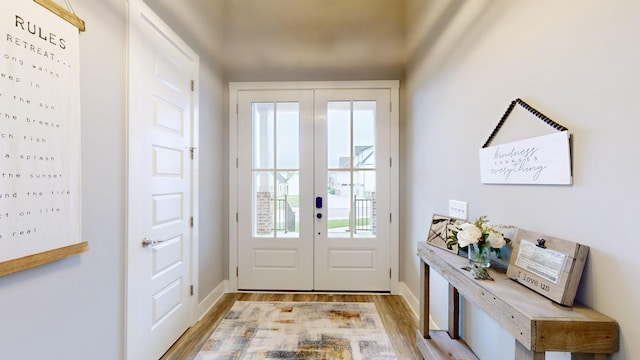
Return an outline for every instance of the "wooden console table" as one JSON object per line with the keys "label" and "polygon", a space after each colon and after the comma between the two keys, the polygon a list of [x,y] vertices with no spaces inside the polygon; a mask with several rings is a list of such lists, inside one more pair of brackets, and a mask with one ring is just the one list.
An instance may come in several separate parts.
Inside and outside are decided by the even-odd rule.
{"label": "wooden console table", "polygon": [[[489,273],[496,281],[475,280],[468,271],[461,269],[469,266],[467,259],[430,245],[421,241],[418,245],[418,255],[421,260],[420,320],[417,335],[417,344],[424,359],[478,359],[459,336],[459,295],[488,314],[516,339],[514,359],[544,360],[546,351],[570,352],[573,360],[606,359],[607,354],[617,352],[619,347],[618,326],[616,321],[594,310],[578,304],[571,307],[561,306],[508,278],[503,273],[490,269]],[[447,330],[429,330],[429,268],[439,273],[449,284],[449,321]]]}

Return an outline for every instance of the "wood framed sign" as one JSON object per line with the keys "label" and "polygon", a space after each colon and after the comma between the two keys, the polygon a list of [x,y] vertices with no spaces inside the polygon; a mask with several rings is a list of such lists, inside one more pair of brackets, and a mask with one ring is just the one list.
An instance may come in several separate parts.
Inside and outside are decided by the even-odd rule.
{"label": "wood framed sign", "polygon": [[520,229],[516,238],[512,243],[513,250],[507,272],[507,277],[560,304],[569,306],[573,305],[573,303],[588,254],[589,247],[576,243]]}
{"label": "wood framed sign", "polygon": [[77,26],[60,17],[62,10],[53,12],[33,1],[1,0],[0,27],[2,39],[0,46],[0,275],[5,275],[89,250],[87,243],[81,241],[80,96],[79,65],[79,32]]}

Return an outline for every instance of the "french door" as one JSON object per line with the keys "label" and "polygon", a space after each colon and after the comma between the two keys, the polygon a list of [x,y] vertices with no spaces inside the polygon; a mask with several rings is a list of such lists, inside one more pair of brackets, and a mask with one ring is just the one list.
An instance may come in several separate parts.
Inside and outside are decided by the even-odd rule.
{"label": "french door", "polygon": [[392,229],[393,190],[392,181],[392,143],[391,88],[343,88],[269,89],[243,89],[235,92],[237,115],[235,123],[237,127],[237,196],[236,239],[232,239],[237,246],[237,288],[243,290],[390,291],[397,241]]}

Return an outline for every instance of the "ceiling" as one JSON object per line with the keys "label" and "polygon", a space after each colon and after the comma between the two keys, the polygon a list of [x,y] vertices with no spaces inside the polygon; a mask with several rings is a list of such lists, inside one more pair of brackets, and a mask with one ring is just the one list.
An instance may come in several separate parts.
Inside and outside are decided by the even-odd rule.
{"label": "ceiling", "polygon": [[221,64],[226,81],[311,80],[338,80],[399,79],[404,75],[405,57],[405,0],[187,0],[183,1],[167,0],[144,0],[155,11],[202,56],[211,58],[216,64]]}

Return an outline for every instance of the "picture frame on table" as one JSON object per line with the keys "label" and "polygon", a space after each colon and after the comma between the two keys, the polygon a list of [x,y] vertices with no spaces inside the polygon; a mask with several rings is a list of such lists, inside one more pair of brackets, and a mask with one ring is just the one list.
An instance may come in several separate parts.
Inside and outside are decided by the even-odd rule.
{"label": "picture frame on table", "polygon": [[456,244],[450,247],[447,246],[448,238],[455,229],[455,223],[465,220],[449,216],[433,214],[426,242],[431,245],[435,246],[458,255],[458,245]]}

